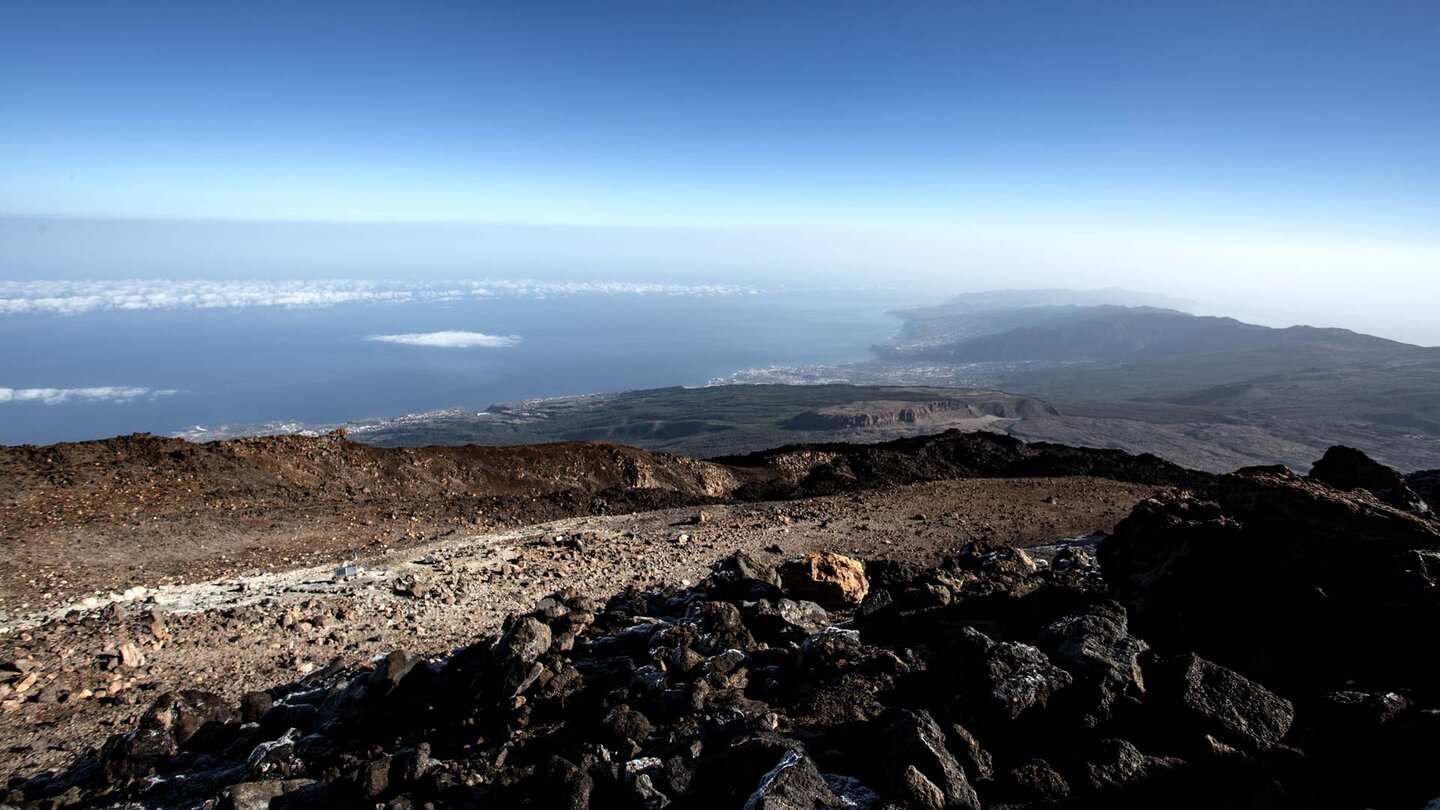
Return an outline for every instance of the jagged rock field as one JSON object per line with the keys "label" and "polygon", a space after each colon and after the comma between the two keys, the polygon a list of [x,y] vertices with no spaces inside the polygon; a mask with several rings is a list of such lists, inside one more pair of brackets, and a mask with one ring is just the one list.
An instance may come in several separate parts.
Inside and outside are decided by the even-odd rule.
{"label": "jagged rock field", "polygon": [[[18,807],[671,807],[838,808],[1125,807],[1421,807],[1440,796],[1440,779],[1433,775],[1440,707],[1423,633],[1439,612],[1440,523],[1405,479],[1351,450],[1337,447],[1306,477],[1281,468],[1252,468],[1220,477],[1193,475],[1148,459],[951,438],[862,451],[842,446],[795,448],[721,463],[724,469],[757,470],[736,490],[822,515],[810,526],[828,541],[810,544],[789,512],[722,504],[667,512],[667,548],[688,548],[719,522],[782,517],[774,545],[731,552],[711,543],[708,570],[689,577],[658,577],[603,591],[576,580],[548,582],[494,628],[436,654],[407,644],[361,663],[338,657],[296,679],[245,682],[238,695],[207,688],[169,689],[139,709],[139,718],[58,770],[12,777],[6,802]],[[870,502],[868,526],[927,524],[954,511],[902,514],[925,500],[942,505],[959,475],[1023,470],[1043,458],[1048,469],[1084,477],[983,480],[986,485],[1045,481],[1024,503],[1031,514],[1087,494],[1110,499],[1131,491],[1106,534],[1044,542],[1021,520],[973,534],[952,524],[954,545],[889,533],[879,542],[837,542],[820,523],[842,520],[843,503]],[[1097,483],[1107,470],[1133,483],[1109,490]],[[555,549],[582,557],[596,550],[584,543]],[[117,667],[144,649],[117,649]],[[900,471],[929,483],[893,483]],[[852,520],[843,533],[866,534]]]}

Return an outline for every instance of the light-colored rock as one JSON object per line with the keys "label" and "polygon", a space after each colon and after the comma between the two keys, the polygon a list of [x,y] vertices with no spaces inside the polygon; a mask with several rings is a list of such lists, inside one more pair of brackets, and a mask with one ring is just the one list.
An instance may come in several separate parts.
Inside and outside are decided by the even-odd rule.
{"label": "light-colored rock", "polygon": [[862,563],[852,558],[829,552],[813,552],[800,557],[790,559],[781,564],[779,571],[785,592],[790,597],[812,601],[829,610],[857,607],[869,592],[869,583]]}
{"label": "light-colored rock", "polygon": [[131,642],[126,642],[118,646],[118,651],[121,658],[122,665],[129,668],[137,668],[145,665],[146,659],[143,653],[135,643]]}

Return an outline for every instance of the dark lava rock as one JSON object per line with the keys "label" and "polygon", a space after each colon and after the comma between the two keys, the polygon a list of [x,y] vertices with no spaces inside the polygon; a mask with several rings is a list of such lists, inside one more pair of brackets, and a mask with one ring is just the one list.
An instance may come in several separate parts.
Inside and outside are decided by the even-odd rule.
{"label": "dark lava rock", "polygon": [[1406,482],[1410,489],[1426,503],[1432,514],[1440,514],[1440,469],[1419,471],[1406,475]]}
{"label": "dark lava rock", "polygon": [[774,598],[780,595],[781,581],[775,565],[765,563],[742,551],[737,552],[715,563],[705,583],[716,597],[733,600]]}
{"label": "dark lava rock", "polygon": [[228,741],[229,735],[224,733],[223,727],[238,725],[240,714],[230,702],[213,693],[197,690],[184,690],[177,693],[164,695],[155,702],[147,714],[148,720],[158,726],[168,728],[173,735],[177,746],[184,749],[214,748]]}
{"label": "dark lava rock", "polygon": [[961,725],[951,724],[948,739],[949,747],[972,780],[990,779],[994,776],[993,758],[970,732]]}
{"label": "dark lava rock", "polygon": [[1071,447],[1043,442],[1026,443],[1009,436],[981,431],[965,432],[953,429],[937,434],[864,445],[822,444],[784,447],[745,455],[714,458],[714,462],[745,468],[788,469],[787,459],[798,452],[821,452],[830,460],[807,471],[798,483],[788,476],[744,486],[735,495],[750,500],[809,497],[954,478],[996,477],[1100,476],[1120,481],[1202,489],[1210,484],[1212,476],[1180,467],[1150,454],[1135,455],[1119,450]]}
{"label": "dark lava rock", "polygon": [[746,624],[756,639],[768,643],[798,642],[830,626],[831,619],[828,613],[816,603],[782,598],[774,601],[768,600],[742,604],[741,608]]}
{"label": "dark lava rock", "polygon": [[744,622],[740,610],[736,605],[721,601],[700,601],[690,607],[688,618],[696,623],[702,631],[694,646],[698,651],[709,654],[719,653],[729,649],[750,650],[757,643]]}
{"label": "dark lava rock", "polygon": [[237,710],[202,692],[163,696],[129,729],[62,772],[13,781],[4,802],[28,810],[72,805],[165,807],[614,808],[620,810],[1035,807],[1418,808],[1440,795],[1440,700],[1426,634],[1440,617],[1440,530],[1433,521],[1280,469],[1228,475],[1197,497],[1170,493],[1144,502],[1098,550],[1104,578],[1077,555],[1062,571],[1005,548],[977,545],[928,570],[877,562],[871,592],[890,596],[846,620],[773,585],[764,565],[732,556],[695,588],[624,589],[598,607],[576,591],[558,591],[506,622],[500,638],[482,637],[431,664],[399,651],[358,669],[329,666],[297,682],[249,693]]}
{"label": "dark lava rock", "polygon": [[784,752],[779,763],[762,777],[760,784],[754,793],[749,796],[744,805],[745,810],[815,810],[819,808],[836,808],[853,806],[852,802],[835,793],[810,758],[793,750]]}
{"label": "dark lava rock", "polygon": [[1157,660],[1150,670],[1150,681],[1155,702],[1174,712],[1177,731],[1190,730],[1197,734],[1207,734],[1242,750],[1262,751],[1278,743],[1287,733],[1294,719],[1293,704],[1238,674],[1192,654]]}
{"label": "dark lava rock", "polygon": [[638,752],[639,746],[653,731],[653,726],[644,715],[627,705],[622,704],[617,706],[605,717],[603,724],[612,744],[620,746],[633,746],[636,750],[628,752],[628,756]]}
{"label": "dark lava rock", "polygon": [[1038,648],[1018,642],[996,642],[974,628],[964,628],[961,644],[969,673],[962,673],[960,697],[957,702],[961,711],[981,721],[988,720],[992,723],[1014,720],[1031,709],[1043,709],[1053,696],[1074,682],[1070,674],[1054,664]]}
{"label": "dark lava rock", "polygon": [[1093,746],[1083,766],[1086,779],[1093,790],[1122,787],[1151,778],[1157,770],[1164,770],[1170,765],[1166,761],[1145,756],[1131,743],[1122,739],[1105,739]]}
{"label": "dark lava rock", "polygon": [[273,699],[267,692],[259,691],[249,691],[242,698],[240,713],[243,722],[258,722],[273,706]]}
{"label": "dark lava rock", "polygon": [[1150,647],[1145,642],[1128,634],[1126,610],[1116,602],[1107,601],[1090,607],[1083,612],[1067,616],[1043,628],[1040,634],[1040,646],[1054,662],[1075,676],[1078,682],[1072,694],[1082,713],[1082,723],[1087,726],[1099,725],[1110,719],[1120,701],[1138,701],[1146,689],[1140,660]]}
{"label": "dark lava rock", "polygon": [[1440,623],[1440,524],[1285,472],[1264,470],[1221,477],[1213,502],[1179,495],[1142,502],[1098,548],[1106,580],[1129,612],[1132,631],[1162,653],[1194,652],[1274,688],[1330,691],[1355,681],[1376,684],[1423,683],[1431,669],[1429,650],[1415,643],[1414,627]]}
{"label": "dark lava rock", "polygon": [[547,651],[552,641],[552,630],[536,618],[525,616],[514,621],[496,646],[494,654],[495,660],[503,672],[502,696],[513,697],[525,691],[539,676],[544,669],[536,660]]}
{"label": "dark lava rock", "polygon": [[1044,759],[1034,759],[1011,770],[1005,776],[1005,784],[1001,787],[1011,802],[1027,803],[1053,801],[1065,798],[1070,792],[1070,786],[1062,776]]}
{"label": "dark lava rock", "polygon": [[1339,445],[1330,447],[1322,458],[1313,465],[1309,477],[1343,491],[1364,490],[1375,496],[1380,501],[1398,509],[1418,513],[1430,512],[1428,505],[1408,485],[1406,478],[1394,469],[1373,460],[1359,450]]}
{"label": "dark lava rock", "polygon": [[946,737],[934,719],[927,711],[901,711],[896,720],[885,729],[882,744],[896,783],[904,786],[912,799],[928,805],[937,792],[943,799],[939,806],[946,808],[980,808],[979,799],[959,763],[946,747]]}
{"label": "dark lava rock", "polygon": [[239,783],[223,789],[219,795],[218,810],[269,810],[273,805],[274,800],[287,794],[291,794],[308,786],[315,784],[314,780],[300,779],[291,780],[268,780]]}

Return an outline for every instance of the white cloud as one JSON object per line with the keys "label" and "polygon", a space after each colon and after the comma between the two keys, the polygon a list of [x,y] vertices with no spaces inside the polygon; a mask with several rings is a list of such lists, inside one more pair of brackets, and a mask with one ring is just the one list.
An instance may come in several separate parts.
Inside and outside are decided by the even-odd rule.
{"label": "white cloud", "polygon": [[477,332],[457,331],[439,331],[428,333],[415,333],[369,336],[367,340],[405,345],[446,348],[501,348],[513,346],[520,342],[520,338],[514,335],[506,336],[489,335]]}
{"label": "white cloud", "polygon": [[320,308],[353,303],[388,303],[566,295],[730,296],[756,293],[754,288],[741,286],[664,284],[621,282],[549,282],[513,279],[436,282],[369,281],[344,279],[317,281],[226,281],[157,279],[153,280],[77,281],[0,281],[0,316],[43,313],[71,315],[95,311],[191,310],[231,308]]}
{"label": "white cloud", "polygon": [[126,402],[138,399],[173,395],[179,392],[172,389],[153,389],[141,387],[107,386],[105,387],[71,388],[31,388],[19,389],[0,387],[0,404],[25,403],[42,403],[48,405],[55,405],[73,401],[104,402]]}

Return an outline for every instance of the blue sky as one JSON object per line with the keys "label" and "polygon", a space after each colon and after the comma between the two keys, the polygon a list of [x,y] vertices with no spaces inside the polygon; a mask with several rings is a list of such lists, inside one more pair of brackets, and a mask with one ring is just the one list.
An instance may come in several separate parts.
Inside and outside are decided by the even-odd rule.
{"label": "blue sky", "polygon": [[1433,0],[1178,2],[1104,0],[900,2],[354,2],[0,2],[0,279],[513,277],[737,283],[908,285],[925,297],[992,287],[1128,287],[1187,296],[1205,309],[1272,324],[1325,323],[1440,344],[1434,313],[1440,250],[1440,4]]}
{"label": "blue sky", "polygon": [[7,2],[0,9],[0,213],[25,216],[776,227],[949,227],[1320,243],[1435,245],[1440,211],[1440,5],[1433,2],[800,2],[503,3]]}

